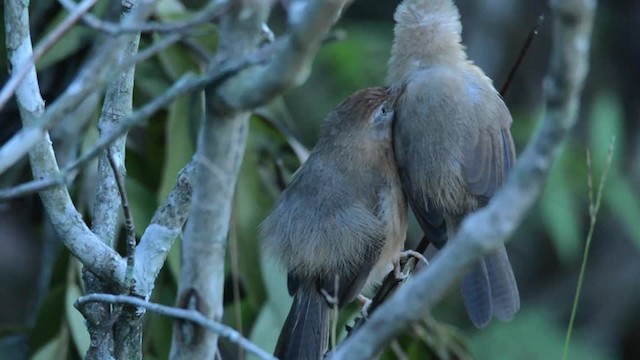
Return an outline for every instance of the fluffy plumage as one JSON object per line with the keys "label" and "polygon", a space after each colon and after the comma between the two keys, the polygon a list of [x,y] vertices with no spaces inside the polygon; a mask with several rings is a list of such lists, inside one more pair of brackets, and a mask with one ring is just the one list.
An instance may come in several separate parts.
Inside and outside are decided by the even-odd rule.
{"label": "fluffy plumage", "polygon": [[[279,198],[272,212],[260,227],[265,249],[279,259],[287,267],[289,293],[294,296],[294,302],[279,338],[275,355],[283,359],[319,359],[325,353],[329,305],[321,291],[337,297],[340,307],[353,299],[363,287],[373,269],[376,275],[384,275],[384,269],[402,249],[405,238],[407,205],[396,170],[391,137],[393,115],[393,99],[388,90],[381,88],[369,88],[355,93],[338,106],[323,123],[319,140],[308,159],[296,173],[291,183]],[[338,277],[338,289],[334,287]]]}
{"label": "fluffy plumage", "polygon": [[[451,0],[406,0],[398,6],[394,17],[397,23],[394,30],[395,36],[389,65],[388,82],[397,95],[394,147],[400,174],[408,199],[422,229],[435,246],[440,247],[454,234],[464,216],[484,205],[503,183],[515,160],[515,151],[509,128],[512,120],[509,111],[488,77],[467,58],[461,39],[462,28],[457,9]],[[493,314],[504,321],[509,319],[519,310],[519,297],[515,280],[505,249],[501,248],[497,252],[486,257],[463,281],[463,293],[467,309],[474,324],[479,327],[487,326]]]}

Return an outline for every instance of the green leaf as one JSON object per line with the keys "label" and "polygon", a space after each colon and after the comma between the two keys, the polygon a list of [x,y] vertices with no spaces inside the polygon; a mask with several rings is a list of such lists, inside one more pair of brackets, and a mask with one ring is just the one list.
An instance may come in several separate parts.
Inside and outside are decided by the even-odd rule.
{"label": "green leaf", "polygon": [[[597,97],[592,107],[591,116],[589,122],[589,147],[592,157],[592,162],[595,173],[599,174],[603,168],[607,157],[612,137],[616,137],[616,149],[611,166],[611,170],[620,169],[621,159],[623,159],[620,149],[625,149],[623,141],[625,137],[622,132],[623,125],[622,122],[623,116],[621,106],[614,94],[604,93]],[[594,173],[594,179],[599,177]]]}
{"label": "green leaf", "polygon": [[331,69],[331,73],[340,81],[341,98],[348,96],[353,89],[366,85],[382,84],[385,75],[388,52],[388,46],[391,42],[392,31],[387,24],[381,25],[377,23],[355,23],[346,25],[347,35],[345,40],[328,45],[319,52],[318,61]]}
{"label": "green leaf", "polygon": [[169,271],[175,282],[179,282],[181,270],[181,244],[182,240],[181,236],[178,236],[168,254],[167,261]]}
{"label": "green leaf", "polygon": [[293,124],[293,120],[282,98],[278,98],[271,102],[265,106],[256,109],[255,114],[266,121],[279,133],[277,137],[282,137],[298,158],[299,162],[302,163],[308,158],[310,150],[305,147],[293,133],[289,128]]}
{"label": "green leaf", "polygon": [[72,338],[78,353],[82,356],[87,353],[90,345],[90,338],[85,324],[85,320],[81,313],[73,306],[74,302],[81,296],[81,292],[78,286],[74,283],[69,283],[66,290],[65,303],[65,308],[66,316],[71,332]]}
{"label": "green leaf", "polygon": [[[50,50],[43,55],[36,65],[39,71],[47,68],[57,63],[75,53],[92,41],[96,39],[96,35],[95,31],[85,26],[77,26],[73,27],[62,36]],[[67,10],[60,10],[49,23],[43,34],[49,34],[54,29],[68,16]],[[98,1],[90,13],[100,16],[104,14],[107,8],[108,2],[104,1]],[[43,38],[47,35],[41,36]]]}
{"label": "green leaf", "polygon": [[250,340],[262,348],[271,351],[275,346],[279,332],[285,320],[292,302],[292,298],[288,294],[286,283],[286,271],[278,264],[273,261],[263,258],[261,264],[261,273],[268,295],[267,299],[262,308],[255,322],[251,333]]}
{"label": "green leaf", "polygon": [[617,96],[606,92],[597,97],[594,103],[590,123],[589,140],[593,166],[594,187],[598,186],[598,181],[603,170],[608,154],[612,137],[616,137],[616,141],[611,166],[611,171],[603,192],[603,200],[615,218],[621,219],[626,226],[637,246],[640,247],[640,201],[637,196],[637,187],[629,181],[627,175],[623,172],[622,161],[624,157],[621,150],[625,149],[622,119],[623,119],[622,108]]}
{"label": "green leaf", "polygon": [[[158,57],[162,66],[163,71],[172,79],[175,80],[188,72],[199,72],[198,65],[191,55],[183,45],[177,44],[172,46],[171,46],[158,53]],[[153,37],[155,41],[162,39],[157,35]]]}
{"label": "green leaf", "polygon": [[[173,320],[172,318],[149,312],[147,312],[147,325],[145,328],[145,339],[152,342],[154,353],[159,355],[166,359],[170,351],[172,338]],[[170,286],[158,286],[154,292],[154,302],[166,304],[172,304],[175,300],[175,291],[171,291]]]}
{"label": "green leaf", "polygon": [[135,225],[136,235],[140,237],[148,225],[156,209],[157,205],[156,197],[149,189],[144,186],[136,179],[130,176],[126,178],[126,185],[129,205]]}
{"label": "green leaf", "polygon": [[[620,174],[616,171],[612,171],[603,190],[603,202],[607,207],[608,211],[610,211],[613,218],[620,219],[625,225],[636,245],[640,250],[640,202],[638,198],[634,193],[634,188],[632,184]],[[594,175],[595,179],[599,178],[599,175]]]}
{"label": "green leaf", "polygon": [[185,14],[186,10],[184,6],[180,1],[176,0],[160,0],[156,8],[155,13],[160,19],[165,20],[169,20],[174,19],[181,16]]}
{"label": "green leaf", "polygon": [[[148,60],[137,64],[135,72],[135,79],[134,83],[136,96],[134,98],[135,102],[137,103],[140,97],[139,93],[144,95],[141,100],[148,101],[156,98],[166,91],[173,81],[163,72],[161,62],[156,58],[152,58]],[[141,49],[145,47],[143,44],[145,43],[144,39],[141,39]]]}
{"label": "green leaf", "polygon": [[[540,203],[542,220],[549,232],[553,241],[553,244],[560,259],[565,265],[576,261],[579,255],[583,238],[582,223],[583,210],[575,190],[575,183],[570,175],[572,170],[571,165],[572,161],[571,154],[567,149],[571,148],[567,142],[563,147],[558,158],[552,167],[551,172]],[[582,193],[584,198],[588,194],[585,185]],[[586,178],[582,183],[586,184]]]}
{"label": "green leaf", "polygon": [[[535,360],[559,359],[563,350],[566,324],[557,324],[547,309],[534,307],[522,310],[511,322],[507,323],[494,322],[487,328],[482,331],[478,331],[470,341],[475,358],[482,359],[502,360],[521,359]],[[570,353],[572,359],[589,359],[593,360],[608,359],[606,355],[577,335],[572,342]]]}
{"label": "green leaf", "polygon": [[192,140],[190,120],[189,114],[191,106],[194,106],[190,97],[180,97],[170,105],[169,110],[165,133],[166,142],[163,171],[162,177],[158,194],[158,201],[162,202],[175,185],[177,176],[179,172],[191,159],[195,151],[195,145]]}
{"label": "green leaf", "polygon": [[66,359],[68,355],[68,344],[69,340],[68,331],[64,326],[57,336],[47,342],[44,346],[40,348],[32,355],[31,360],[43,360],[62,359]]}
{"label": "green leaf", "polygon": [[56,336],[61,326],[64,314],[65,304],[65,293],[66,285],[63,283],[52,288],[47,295],[41,305],[37,318],[36,323],[31,333],[30,340],[30,346],[34,349],[42,346]]}
{"label": "green leaf", "polygon": [[253,303],[254,307],[259,308],[266,296],[262,278],[256,274],[256,264],[260,263],[260,249],[257,228],[267,215],[273,203],[273,199],[262,182],[258,170],[258,155],[264,143],[275,145],[272,138],[267,136],[274,131],[270,129],[262,122],[253,117],[244,160],[240,170],[234,204],[234,219],[237,231],[237,237],[238,251],[242,256],[239,263],[239,272],[248,297]]}

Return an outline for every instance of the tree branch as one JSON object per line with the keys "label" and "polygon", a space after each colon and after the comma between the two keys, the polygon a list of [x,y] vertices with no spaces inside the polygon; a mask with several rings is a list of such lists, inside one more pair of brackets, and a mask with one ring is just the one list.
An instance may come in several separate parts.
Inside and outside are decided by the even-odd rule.
{"label": "tree branch", "polygon": [[[194,199],[183,239],[183,258],[178,296],[179,306],[191,309],[197,309],[209,318],[220,319],[223,311],[222,300],[224,280],[224,267],[232,201],[239,169],[245,149],[248,127],[249,111],[307,79],[311,62],[322,40],[339,15],[345,1],[323,1],[317,0],[309,3],[303,19],[292,27],[292,33],[284,42],[276,44],[276,55],[263,66],[252,67],[240,72],[219,86],[208,86],[205,93],[207,114],[199,135],[198,148],[195,160],[197,164],[194,188]],[[268,17],[269,4],[262,1],[253,0],[234,4],[229,13],[220,23],[221,42],[214,64],[224,64],[231,59],[242,59],[254,52],[262,37],[262,26]],[[213,358],[217,350],[217,334],[204,333],[190,323],[179,323],[174,332],[171,358]]]}
{"label": "tree branch", "polygon": [[[9,188],[0,190],[0,201],[27,195],[31,193],[48,189],[57,185],[68,183],[77,175],[77,170],[88,163],[132,127],[140,124],[157,111],[161,109],[178,97],[193,91],[200,90],[207,86],[215,87],[227,80],[248,67],[266,62],[273,55],[274,47],[270,46],[259,49],[249,56],[239,62],[217,69],[213,69],[202,75],[197,75],[190,73],[184,75],[162,94],[124,118],[115,130],[103,138],[91,149],[61,170],[59,175],[55,177],[34,180]],[[6,149],[10,152],[20,152],[27,148],[30,140],[25,140],[23,134],[29,134],[36,128],[28,128],[21,131],[2,147],[0,154]],[[136,61],[146,58],[157,51],[159,47],[148,48],[140,52],[136,57]],[[176,37],[166,37],[166,40],[176,41]],[[4,159],[0,157],[0,170]],[[170,41],[164,41],[163,45],[171,43]],[[126,62],[130,65],[136,62]]]}
{"label": "tree branch", "polygon": [[156,212],[142,236],[136,249],[134,267],[135,289],[134,293],[148,300],[154,288],[155,280],[162,267],[174,241],[180,235],[188,214],[192,199],[192,183],[194,179],[195,167],[196,162],[192,161],[182,169],[178,175],[176,184],[164,203]]}
{"label": "tree branch", "polygon": [[[151,32],[164,33],[185,32],[191,30],[194,26],[207,23],[218,18],[225,13],[228,9],[230,2],[228,1],[221,2],[217,1],[212,1],[203,9],[194,14],[190,19],[184,21],[167,23],[150,21],[142,24],[133,24],[128,26],[124,26],[120,24],[102,20],[91,13],[86,13],[82,15],[82,21],[89,27],[110,35],[115,36],[130,33]],[[74,1],[68,0],[57,0],[68,12],[75,12],[79,6]]]}
{"label": "tree branch", "polygon": [[[54,227],[64,243],[74,256],[98,275],[107,279],[123,279],[126,265],[121,257],[114,251],[102,243],[88,228],[72,203],[67,188],[62,185],[49,190],[40,192],[40,197]],[[29,28],[28,1],[5,0],[6,38],[9,60],[12,68],[18,69],[32,57],[32,48]],[[29,127],[40,121],[44,113],[44,104],[40,92],[35,67],[31,66],[23,80],[16,89],[16,95],[23,125]],[[33,176],[37,179],[59,177],[59,171],[47,131],[30,149],[29,153]]]}
{"label": "tree branch", "polygon": [[0,92],[0,110],[1,110],[24,78],[35,64],[74,24],[86,13],[93,7],[97,0],[86,0],[80,4],[52,31],[38,45],[29,58],[25,59],[24,63],[19,64],[19,67],[15,67],[10,78]]}
{"label": "tree branch", "polygon": [[125,221],[126,245],[126,250],[127,270],[125,278],[125,288],[129,292],[134,281],[133,275],[134,261],[136,246],[136,241],[135,228],[132,214],[130,210],[124,175],[118,172],[118,168],[117,161],[110,151],[108,157],[109,162],[114,173],[124,215]]}
{"label": "tree branch", "polygon": [[[121,37],[106,38],[103,45],[98,48],[87,64],[80,70],[78,75],[58,98],[46,110],[36,121],[31,122],[21,130],[6,144],[0,148],[0,174],[28,152],[36,142],[42,139],[44,133],[67,115],[92,93],[99,90],[109,82],[114,69],[118,65],[114,65],[117,56],[122,48],[126,45],[128,37]],[[142,22],[145,18],[151,14],[157,0],[140,0],[139,5],[132,9],[122,22],[123,27]],[[16,64],[12,67],[18,69],[33,57],[30,45],[30,53],[28,58],[23,59],[20,64]]]}
{"label": "tree branch", "polygon": [[267,102],[287,90],[303,83],[308,77],[315,54],[330,28],[338,19],[347,0],[326,0],[324,1],[311,1],[306,5],[304,15],[297,23],[291,25],[291,33],[284,43],[280,44],[280,48],[276,55],[267,64],[247,70],[219,88],[217,93],[222,103],[217,105],[219,109],[226,108],[241,110],[242,109],[253,109]]}
{"label": "tree branch", "polygon": [[507,240],[523,219],[527,212],[539,196],[550,167],[567,132],[574,125],[579,105],[579,98],[588,70],[588,60],[593,20],[596,4],[595,0],[576,0],[572,1],[552,0],[551,4],[554,27],[550,69],[544,82],[547,110],[543,123],[517,163],[505,186],[493,197],[488,206],[469,216],[463,222],[458,234],[449,242],[430,266],[415,275],[372,315],[365,325],[348,338],[336,350],[331,359],[371,358],[404,329],[417,320],[419,314],[426,314],[475,261]]}
{"label": "tree branch", "polygon": [[246,350],[262,359],[269,360],[277,360],[275,358],[243,336],[238,332],[232,328],[221,323],[208,319],[199,312],[192,310],[186,310],[182,309],[149,302],[142,299],[131,296],[104,294],[91,294],[82,297],[77,300],[74,305],[76,308],[80,308],[88,303],[97,302],[102,302],[112,304],[125,304],[143,308],[158,314],[195,323],[202,327],[222,336],[231,342],[237,344]]}

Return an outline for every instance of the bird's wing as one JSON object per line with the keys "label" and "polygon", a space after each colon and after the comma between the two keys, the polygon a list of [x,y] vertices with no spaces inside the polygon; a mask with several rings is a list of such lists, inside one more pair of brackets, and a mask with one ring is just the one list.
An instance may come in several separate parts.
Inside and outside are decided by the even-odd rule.
{"label": "bird's wing", "polygon": [[496,119],[489,119],[493,124],[497,123],[501,126],[490,126],[480,129],[476,141],[468,143],[463,149],[463,157],[462,168],[468,191],[472,194],[487,200],[500,188],[507,177],[515,161],[515,150],[512,137],[509,128],[511,121],[511,115],[501,99],[497,98],[500,103],[495,106],[496,111],[488,111],[478,112],[483,116],[500,117]]}

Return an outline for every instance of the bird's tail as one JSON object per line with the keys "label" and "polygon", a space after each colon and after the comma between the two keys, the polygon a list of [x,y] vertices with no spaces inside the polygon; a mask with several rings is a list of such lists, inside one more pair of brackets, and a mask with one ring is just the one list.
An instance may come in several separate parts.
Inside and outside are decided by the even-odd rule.
{"label": "bird's tail", "polygon": [[318,292],[313,286],[299,288],[294,297],[293,303],[278,339],[274,354],[278,358],[284,360],[304,359],[311,360],[317,360],[322,359],[327,350],[328,344],[329,307],[323,295]]}
{"label": "bird's tail", "polygon": [[511,320],[520,307],[520,299],[514,274],[504,246],[501,246],[496,252],[484,257],[463,279],[463,293],[464,303],[470,318],[476,327],[482,328],[488,324],[493,316],[504,322]]}

